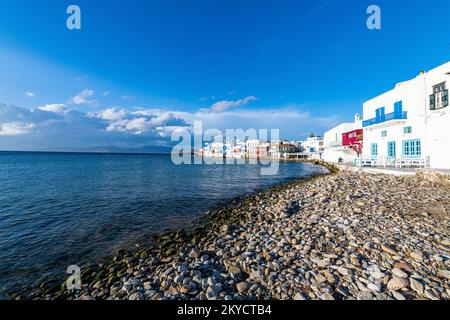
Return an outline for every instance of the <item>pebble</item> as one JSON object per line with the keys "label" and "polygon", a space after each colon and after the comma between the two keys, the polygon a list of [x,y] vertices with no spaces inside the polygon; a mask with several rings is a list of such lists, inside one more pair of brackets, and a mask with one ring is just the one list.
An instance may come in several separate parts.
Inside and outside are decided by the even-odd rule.
{"label": "pebble", "polygon": [[371,290],[376,292],[380,292],[382,288],[381,289],[381,285],[373,283],[369,283],[367,286],[367,288]]}
{"label": "pebble", "polygon": [[295,294],[293,301],[294,300],[307,300],[307,299],[302,293],[298,292]]}
{"label": "pebble", "polygon": [[191,258],[195,258],[195,259],[199,258],[200,254],[200,252],[195,248],[194,248],[190,251],[189,256]]}
{"label": "pebble", "polygon": [[398,268],[393,268],[391,271],[393,275],[397,276],[395,277],[404,278],[408,278],[408,274],[402,270]]}
{"label": "pebble", "polygon": [[409,283],[406,279],[397,277],[393,277],[387,284],[387,288],[391,291],[395,291],[400,290],[408,286],[409,284]]}
{"label": "pebble", "polygon": [[370,292],[360,291],[362,292],[359,292],[357,296],[357,300],[374,300],[374,297],[372,293]]}
{"label": "pebble", "polygon": [[416,259],[414,260],[422,261],[424,259],[423,254],[424,253],[418,252],[411,252],[410,254],[411,258]]}
{"label": "pebble", "polygon": [[249,284],[246,282],[241,282],[237,284],[236,287],[239,293],[243,293],[247,291],[249,287]]}
{"label": "pebble", "polygon": [[397,300],[406,300],[405,296],[400,293],[401,292],[393,291],[392,293],[393,297]]}
{"label": "pebble", "polygon": [[417,280],[413,278],[410,278],[410,287],[416,292],[421,295],[422,295],[424,291],[424,287],[422,283]]}
{"label": "pebble", "polygon": [[[208,224],[191,234],[170,232],[160,237],[160,250],[141,250],[136,254],[122,251],[113,257],[111,264],[83,271],[83,288],[77,292],[64,292],[63,297],[67,299],[176,300],[191,299],[253,299],[333,300],[338,299],[361,300],[450,299],[449,240],[447,227],[450,223],[450,218],[446,212],[450,198],[448,186],[422,179],[418,176],[398,177],[341,171],[337,174],[318,177],[307,181],[296,181],[232,201],[208,216]],[[40,287],[29,298],[47,298],[53,294],[45,295]]]}

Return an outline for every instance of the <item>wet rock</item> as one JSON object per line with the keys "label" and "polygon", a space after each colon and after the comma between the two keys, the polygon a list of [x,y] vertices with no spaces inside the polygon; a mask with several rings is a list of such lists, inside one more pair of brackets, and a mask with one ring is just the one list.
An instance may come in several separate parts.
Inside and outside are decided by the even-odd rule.
{"label": "wet rock", "polygon": [[200,257],[200,253],[196,248],[192,248],[192,249],[189,254],[189,257],[192,258],[196,259]]}
{"label": "wet rock", "polygon": [[85,267],[82,277],[84,286],[81,292],[70,292],[63,296],[60,295],[62,281],[53,281],[29,294],[32,298],[105,299],[213,299],[297,299],[343,299],[376,300],[450,299],[448,259],[448,227],[450,220],[446,212],[450,198],[448,188],[438,183],[424,182],[417,177],[398,177],[347,172],[315,178],[308,181],[297,181],[233,201],[208,216],[205,227],[198,228],[189,235],[180,231],[168,233],[155,238],[161,247],[118,252],[111,260],[111,265]]}
{"label": "wet rock", "polygon": [[246,282],[241,282],[237,284],[236,287],[239,293],[244,293],[248,290],[249,286],[250,285]]}

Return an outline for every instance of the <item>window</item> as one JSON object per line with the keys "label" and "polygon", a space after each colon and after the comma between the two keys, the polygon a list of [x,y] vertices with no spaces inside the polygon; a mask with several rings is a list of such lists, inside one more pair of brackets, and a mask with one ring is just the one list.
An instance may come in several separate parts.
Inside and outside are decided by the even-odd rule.
{"label": "window", "polygon": [[376,143],[372,143],[374,144],[371,144],[371,154],[372,158],[377,158],[378,154],[378,145]]}
{"label": "window", "polygon": [[406,127],[404,127],[404,134],[411,134],[412,132],[412,127],[410,126]]}
{"label": "window", "polygon": [[406,157],[414,158],[422,156],[421,155],[421,141],[419,140],[409,140],[407,141],[403,141],[403,156]]}
{"label": "window", "polygon": [[385,130],[381,132],[381,137],[387,137],[387,131]]}
{"label": "window", "polygon": [[447,107],[448,105],[448,90],[446,90],[446,83],[444,82],[437,85],[433,86],[433,94],[430,95],[430,110],[435,110]]}
{"label": "window", "polygon": [[433,93],[437,93],[445,90],[446,89],[445,82],[444,82],[442,83],[441,83],[437,85],[433,86]]}
{"label": "window", "polygon": [[396,142],[394,141],[390,141],[392,142],[388,142],[388,157],[391,158],[395,158],[396,156]]}

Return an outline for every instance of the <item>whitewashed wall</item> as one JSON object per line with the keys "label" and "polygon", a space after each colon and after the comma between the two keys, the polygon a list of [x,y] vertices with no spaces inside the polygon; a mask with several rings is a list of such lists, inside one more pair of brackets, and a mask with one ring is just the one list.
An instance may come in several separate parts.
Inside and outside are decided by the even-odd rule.
{"label": "whitewashed wall", "polygon": [[450,75],[446,73],[450,73],[450,62],[447,63],[439,67],[428,72],[426,80],[426,107],[427,113],[425,128],[427,140],[426,141],[427,151],[430,155],[431,168],[439,168],[450,169],[450,106],[447,107],[440,110],[430,110],[429,99],[429,95],[432,94],[432,90],[433,86],[446,81],[446,90],[450,90]]}
{"label": "whitewashed wall", "polygon": [[324,146],[323,159],[328,162],[337,163],[340,157],[346,163],[352,163],[357,156],[356,152],[352,150],[344,150],[342,147],[342,134],[357,129],[355,126],[355,123],[344,123],[328,131],[324,135]]}
{"label": "whitewashed wall", "polygon": [[[420,139],[422,148],[422,158],[430,157],[430,164],[432,168],[450,169],[450,137],[449,132],[450,124],[449,107],[434,111],[429,110],[429,96],[432,92],[432,86],[447,81],[447,90],[450,85],[450,76],[446,74],[450,69],[450,61],[440,67],[419,75],[414,79],[399,84],[393,89],[363,104],[363,114],[364,120],[375,118],[377,108],[385,107],[385,114],[394,113],[394,102],[403,101],[403,110],[408,112],[407,120],[393,120],[364,128],[364,140],[363,157],[370,158],[371,154],[371,144],[378,143],[378,157],[388,157],[388,141],[396,141],[396,156],[401,158],[403,141],[408,140]],[[412,126],[412,133],[404,134],[403,127]],[[387,136],[382,138],[382,131],[387,131]]]}

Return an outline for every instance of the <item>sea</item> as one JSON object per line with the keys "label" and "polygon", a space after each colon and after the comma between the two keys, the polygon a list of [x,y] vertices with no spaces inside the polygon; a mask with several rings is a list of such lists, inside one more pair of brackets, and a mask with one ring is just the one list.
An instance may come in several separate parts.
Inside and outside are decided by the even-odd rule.
{"label": "sea", "polygon": [[8,299],[11,293],[33,285],[50,276],[65,273],[68,266],[95,263],[119,249],[129,249],[139,243],[143,244],[153,235],[169,230],[194,228],[206,213],[234,198],[256,192],[268,187],[295,179],[323,173],[325,169],[309,163],[289,162],[280,162],[277,175],[261,175],[261,164],[193,164],[175,165],[169,155],[132,154],[56,153],[22,152],[0,152],[0,298]]}

